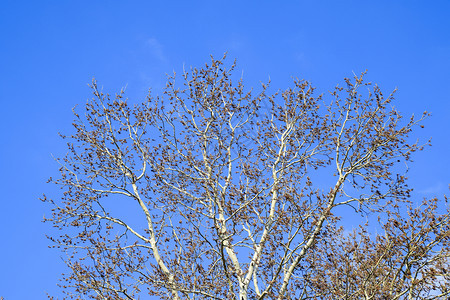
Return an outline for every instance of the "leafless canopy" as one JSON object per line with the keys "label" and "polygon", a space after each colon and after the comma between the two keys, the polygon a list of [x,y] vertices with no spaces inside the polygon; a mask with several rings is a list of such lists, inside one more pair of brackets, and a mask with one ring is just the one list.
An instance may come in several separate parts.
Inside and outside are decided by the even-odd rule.
{"label": "leafless canopy", "polygon": [[[69,153],[59,160],[61,177],[52,181],[62,188],[63,194],[60,200],[42,199],[52,204],[52,217],[45,220],[63,231],[50,239],[65,252],[69,271],[60,285],[68,298],[119,299],[135,299],[152,295],[160,299],[441,299],[449,293],[449,214],[447,200],[430,199],[413,206],[405,175],[405,167],[412,153],[421,149],[421,145],[410,141],[411,132],[425,116],[405,120],[392,105],[393,95],[384,96],[378,86],[363,82],[363,74],[350,79],[323,98],[314,94],[314,89],[308,81],[295,80],[290,88],[270,95],[264,83],[259,94],[245,89],[242,80],[234,80],[234,64],[227,67],[222,58],[200,68],[183,72],[180,85],[171,76],[162,97],[148,96],[144,103],[133,106],[127,103],[122,91],[114,97],[103,93],[94,80],[92,87],[94,97],[80,114],[75,113],[74,134],[66,136]],[[344,230],[342,224],[357,224],[354,231]]]}

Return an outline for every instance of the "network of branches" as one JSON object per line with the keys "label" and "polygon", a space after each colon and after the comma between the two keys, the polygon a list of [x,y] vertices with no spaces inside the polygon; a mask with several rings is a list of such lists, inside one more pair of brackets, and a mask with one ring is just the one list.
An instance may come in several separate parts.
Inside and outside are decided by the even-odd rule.
{"label": "network of branches", "polygon": [[61,187],[61,197],[42,198],[52,206],[52,217],[45,220],[61,230],[49,238],[64,252],[68,270],[60,284],[65,297],[77,299],[146,299],[150,296],[163,299],[445,299],[450,292],[449,261],[449,214],[447,198],[415,201],[407,184],[406,169],[414,152],[422,149],[422,145],[414,141],[412,133],[426,116],[403,118],[393,105],[394,93],[385,96],[379,87],[364,81],[364,74],[346,80],[327,95],[317,95],[310,82],[296,79],[288,89],[270,93],[270,83],[262,84],[259,93],[244,87],[243,80],[234,76],[235,64],[228,65],[225,59],[211,59],[210,63],[170,77],[161,97],[149,96],[139,105],[129,104],[122,91],[113,97],[103,92],[94,80],[92,84],[93,97],[81,112],[75,112],[74,132],[67,136],[68,155],[58,159],[61,175],[52,181]]}

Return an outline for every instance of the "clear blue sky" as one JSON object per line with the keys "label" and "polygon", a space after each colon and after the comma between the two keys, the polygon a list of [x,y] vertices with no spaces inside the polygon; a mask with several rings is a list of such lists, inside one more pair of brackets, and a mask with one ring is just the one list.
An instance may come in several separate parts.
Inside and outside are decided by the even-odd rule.
{"label": "clear blue sky", "polygon": [[291,76],[308,79],[323,92],[342,82],[343,77],[368,69],[368,78],[389,92],[398,86],[396,107],[407,115],[431,110],[433,116],[424,123],[426,127],[416,134],[421,139],[433,136],[433,146],[417,156],[410,175],[416,198],[446,193],[450,174],[450,1],[241,1],[17,1],[2,0],[0,7],[0,75],[1,129],[0,166],[0,295],[8,299],[45,299],[45,292],[58,295],[56,284],[63,267],[59,251],[48,249],[45,234],[51,227],[40,222],[50,208],[37,199],[44,192],[55,195],[55,188],[44,183],[49,176],[56,176],[58,167],[50,155],[61,156],[65,153],[64,142],[58,137],[57,132],[69,132],[72,119],[71,108],[78,104],[82,106],[91,95],[87,85],[94,75],[107,92],[114,93],[127,84],[128,95],[134,102],[143,99],[149,86],[158,92],[165,83],[165,73],[182,70],[183,65],[198,66],[208,61],[210,54],[220,56],[227,50],[231,59],[237,58],[239,72],[244,71],[245,82],[252,86],[271,77],[274,86],[281,88],[291,84]]}

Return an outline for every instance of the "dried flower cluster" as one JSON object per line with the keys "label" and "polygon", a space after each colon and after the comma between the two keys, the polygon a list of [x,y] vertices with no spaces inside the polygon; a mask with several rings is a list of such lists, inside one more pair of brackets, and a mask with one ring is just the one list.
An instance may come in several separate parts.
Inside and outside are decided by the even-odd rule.
{"label": "dried flower cluster", "polygon": [[[449,260],[449,215],[447,199],[426,200],[420,205],[412,205],[403,167],[422,146],[410,141],[410,133],[427,114],[418,119],[404,120],[392,105],[393,93],[386,98],[378,87],[364,82],[363,75],[345,80],[345,87],[337,87],[328,97],[315,96],[314,89],[308,81],[294,80],[292,88],[270,95],[265,84],[259,94],[245,90],[242,80],[233,80],[234,64],[227,68],[223,59],[213,59],[205,67],[184,72],[181,85],[175,82],[175,76],[169,78],[164,94],[160,97],[149,96],[143,104],[133,106],[128,104],[122,91],[114,97],[102,93],[94,80],[92,87],[94,96],[80,116],[75,112],[74,133],[67,137],[69,153],[59,160],[61,177],[53,181],[64,191],[60,200],[42,199],[52,204],[52,217],[46,220],[63,231],[50,239],[67,254],[66,262],[70,270],[61,283],[63,291],[68,298],[119,299],[144,299],[150,295],[165,299],[443,299],[450,293]],[[360,227],[351,233],[341,227],[347,217],[356,219]],[[358,222],[358,216],[368,216],[369,222]]]}

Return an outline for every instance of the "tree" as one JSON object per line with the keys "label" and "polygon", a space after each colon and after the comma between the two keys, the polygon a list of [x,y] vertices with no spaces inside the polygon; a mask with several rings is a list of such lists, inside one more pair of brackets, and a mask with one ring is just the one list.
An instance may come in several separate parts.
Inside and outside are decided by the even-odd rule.
{"label": "tree", "polygon": [[[70,272],[63,277],[62,289],[69,298],[87,297],[97,299],[135,299],[145,294],[165,299],[400,299],[442,298],[450,293],[449,260],[449,214],[447,198],[426,200],[418,206],[412,201],[405,174],[412,153],[422,149],[422,145],[410,141],[410,132],[427,116],[405,120],[392,105],[393,93],[385,97],[378,86],[363,82],[363,74],[350,79],[330,93],[331,101],[316,95],[309,81],[294,80],[293,87],[270,95],[265,83],[258,94],[245,90],[242,79],[235,81],[233,77],[234,64],[227,68],[223,59],[213,59],[202,68],[183,73],[181,86],[170,76],[163,97],[148,96],[144,103],[132,106],[124,97],[123,90],[114,97],[103,93],[93,80],[92,88],[94,96],[81,115],[75,112],[74,134],[62,137],[68,140],[68,154],[59,160],[61,177],[52,181],[61,187],[63,194],[60,200],[42,199],[52,204],[52,218],[45,219],[63,232],[49,238],[67,254],[66,262]],[[363,220],[353,232],[345,231],[341,225],[348,218]]]}

